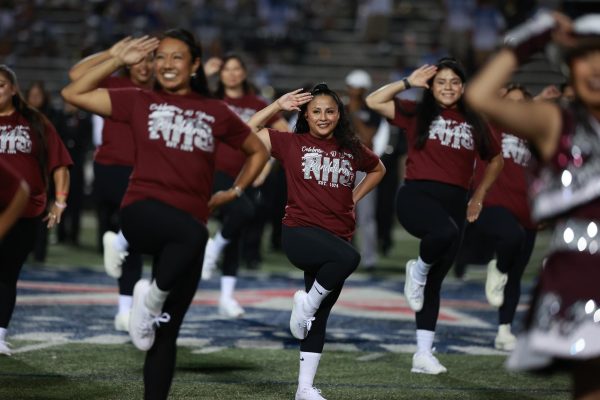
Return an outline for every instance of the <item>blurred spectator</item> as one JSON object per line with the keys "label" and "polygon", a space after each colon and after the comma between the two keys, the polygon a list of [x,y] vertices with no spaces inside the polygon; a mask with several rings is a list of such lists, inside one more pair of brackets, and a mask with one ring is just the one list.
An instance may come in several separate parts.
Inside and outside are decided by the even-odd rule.
{"label": "blurred spectator", "polygon": [[486,60],[496,49],[500,41],[501,35],[505,27],[505,23],[502,15],[498,10],[492,0],[479,0],[474,15],[474,25],[472,39],[472,46],[474,54],[474,68],[476,69],[482,65]]}
{"label": "blurred spectator", "polygon": [[[56,127],[59,118],[59,114],[51,105],[49,93],[46,91],[44,83],[41,81],[34,81],[29,87],[26,92],[25,95],[27,103],[38,110],[48,118],[52,124]],[[39,228],[33,253],[34,253],[34,260],[38,262],[44,262],[47,254],[48,234],[47,224],[39,224],[38,227]],[[54,188],[51,182],[47,192],[53,196],[54,192]]]}
{"label": "blurred spectator", "polygon": [[79,245],[79,241],[81,214],[83,208],[84,190],[84,163],[91,146],[92,124],[90,115],[65,102],[63,111],[59,113],[55,126],[73,161],[73,165],[70,170],[70,188],[67,199],[68,207],[63,214],[61,224],[58,225],[58,241],[72,244],[76,246]]}
{"label": "blurred spectator", "polygon": [[364,39],[369,42],[380,42],[386,40],[389,34],[389,24],[393,9],[393,5],[391,0],[360,0],[358,6],[356,20],[356,30],[361,33]]}
{"label": "blurred spectator", "polygon": [[442,36],[444,46],[450,55],[458,60],[466,66],[469,62],[469,56],[471,37],[473,26],[473,16],[476,6],[476,0],[445,0],[446,12],[446,22],[445,31]]}

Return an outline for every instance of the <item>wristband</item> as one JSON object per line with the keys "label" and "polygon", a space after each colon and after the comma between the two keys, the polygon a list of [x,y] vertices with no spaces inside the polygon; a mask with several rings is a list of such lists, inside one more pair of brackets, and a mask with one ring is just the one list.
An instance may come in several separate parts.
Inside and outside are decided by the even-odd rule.
{"label": "wristband", "polygon": [[60,203],[57,201],[54,202],[54,203],[56,207],[60,208],[61,209],[65,209],[67,207],[67,203],[66,202],[62,203]]}
{"label": "wristband", "polygon": [[243,193],[243,189],[239,186],[234,186],[230,189],[233,190],[235,193],[236,197],[241,197]]}
{"label": "wristband", "polygon": [[55,197],[61,196],[68,197],[68,192],[56,192],[55,195]]}
{"label": "wristband", "polygon": [[409,79],[405,77],[405,78],[402,79],[402,81],[405,87],[405,90],[407,90],[411,88],[412,86],[408,80]]}
{"label": "wristband", "polygon": [[556,21],[549,11],[542,11],[534,15],[531,19],[509,31],[504,38],[504,45],[513,50],[519,63],[522,64],[529,59],[531,55],[539,51],[543,50],[546,45],[551,39],[551,34],[553,29],[556,25]]}

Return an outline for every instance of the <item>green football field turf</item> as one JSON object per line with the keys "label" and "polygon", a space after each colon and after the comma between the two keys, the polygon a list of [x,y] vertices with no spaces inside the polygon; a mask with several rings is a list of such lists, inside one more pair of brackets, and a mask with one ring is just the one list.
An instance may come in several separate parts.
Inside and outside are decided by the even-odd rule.
{"label": "green football field turf", "polygon": [[[449,368],[449,374],[437,376],[410,374],[410,354],[377,353],[363,354],[358,353],[328,352],[322,358],[316,383],[327,399],[433,399],[548,400],[569,398],[568,381],[565,377],[555,376],[550,378],[505,372],[503,365],[504,357],[494,356],[439,355],[440,361]],[[87,345],[73,344],[16,355],[10,358],[0,358],[0,399],[134,399],[142,397],[141,367],[144,355],[129,345]],[[297,363],[297,352],[289,350],[229,350],[206,354],[194,354],[190,348],[179,348],[176,374],[171,399],[293,399],[296,385]]]}
{"label": "green football field turf", "polygon": [[[327,399],[482,399],[536,399],[545,400],[570,398],[568,378],[563,375],[543,376],[509,373],[502,367],[506,357],[457,354],[439,354],[439,359],[449,370],[449,374],[430,376],[410,373],[411,355],[407,353],[381,353],[325,351],[315,382]],[[106,345],[71,343],[16,354],[11,357],[0,357],[0,399],[141,399],[143,390],[142,377],[143,354],[129,345]],[[211,353],[199,353],[188,347],[180,347],[171,397],[177,399],[293,399],[296,386],[298,363],[298,352],[293,350],[229,349]],[[76,249],[61,245],[52,245],[46,264],[67,271],[74,266],[83,266],[101,270],[101,257],[93,248],[93,229],[88,222],[84,228],[83,248]],[[417,254],[417,241],[398,228],[395,232],[396,243],[389,256],[382,259],[376,276],[402,280],[405,261]],[[264,249],[265,261],[261,271],[275,273],[293,270],[283,255]],[[525,279],[529,282],[535,275],[543,255],[545,235],[541,235]],[[467,279],[483,281],[484,271],[480,268],[472,268]],[[19,347],[28,343],[16,343]]]}

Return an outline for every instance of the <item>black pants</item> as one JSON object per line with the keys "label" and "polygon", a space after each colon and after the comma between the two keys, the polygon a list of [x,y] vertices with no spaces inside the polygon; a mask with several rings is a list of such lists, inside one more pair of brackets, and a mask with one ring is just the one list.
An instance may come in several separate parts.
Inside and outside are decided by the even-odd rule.
{"label": "black pants", "polygon": [[320,228],[312,227],[289,227],[284,225],[282,229],[282,247],[291,263],[298,268],[304,271],[305,289],[309,291],[315,280],[327,290],[331,291],[321,304],[315,315],[315,319],[307,337],[301,342],[300,349],[305,352],[321,353],[324,345],[327,321],[332,308],[339,296],[345,281],[360,263],[360,254],[350,243]]}
{"label": "black pants", "polygon": [[32,250],[34,246],[41,222],[42,216],[32,218],[22,218],[18,220],[8,232],[2,241],[0,241],[0,328],[7,328],[14,310],[16,299],[16,288],[19,275],[25,261],[28,255]]}
{"label": "black pants", "polygon": [[[256,189],[248,187],[242,196],[227,204],[222,207],[219,213],[219,218],[222,222],[221,235],[230,241],[224,250],[222,268],[224,276],[237,276],[240,262],[240,240],[242,232],[249,224],[255,214],[256,209],[256,205],[254,201],[254,193]],[[231,188],[235,179],[222,172],[217,171],[215,175],[214,192]]]}
{"label": "black pants", "polygon": [[400,224],[412,235],[421,239],[419,255],[427,264],[432,264],[424,291],[424,302],[422,310],[416,313],[416,321],[417,329],[435,331],[439,310],[441,285],[455,258],[460,242],[460,233],[466,217],[467,190],[460,187],[439,182],[429,181],[407,181],[399,188],[396,199],[396,211]]}
{"label": "black pants", "polygon": [[155,200],[143,200],[130,205],[121,210],[122,229],[131,246],[136,252],[153,255],[153,268],[152,275],[159,289],[170,292],[162,309],[169,314],[172,319],[157,330],[154,344],[146,355],[144,370],[145,399],[167,399],[174,372],[176,353],[176,341],[182,322],[196,291],[200,277],[205,246],[208,238],[208,232],[205,226],[189,214],[166,204]]}
{"label": "black pants", "polygon": [[504,303],[499,309],[499,324],[505,324],[512,323],[521,294],[521,279],[532,253],[536,236],[536,230],[524,228],[510,211],[503,207],[487,207],[482,210],[479,218],[473,225],[481,242],[491,243],[497,256],[497,268],[502,272],[508,274],[508,278],[504,291]]}
{"label": "black pants", "polygon": [[[120,228],[119,213],[120,205],[129,183],[129,177],[133,168],[125,166],[101,164],[94,162],[94,196],[96,201],[98,224],[98,232],[99,248],[102,249],[102,236],[107,231],[118,232]],[[122,267],[122,274],[118,281],[120,295],[132,295],[134,285],[141,278],[143,262],[141,254],[135,252],[129,249],[129,254],[124,261]]]}

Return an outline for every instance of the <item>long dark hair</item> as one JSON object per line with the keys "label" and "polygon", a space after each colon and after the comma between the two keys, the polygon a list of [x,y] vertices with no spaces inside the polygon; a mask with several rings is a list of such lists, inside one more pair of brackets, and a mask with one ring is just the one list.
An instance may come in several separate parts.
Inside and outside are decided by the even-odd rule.
{"label": "long dark hair", "polygon": [[[417,139],[415,144],[415,148],[420,149],[424,148],[429,137],[429,133],[431,124],[441,113],[443,109],[438,103],[434,97],[432,91],[434,76],[428,81],[429,89],[425,90],[422,99],[418,104],[415,112],[417,120]],[[483,159],[488,159],[491,153],[491,149],[488,125],[486,123],[480,115],[471,110],[464,100],[463,95],[458,99],[457,108],[464,117],[465,121],[472,127],[471,131],[478,154]],[[442,70],[449,69],[453,71],[461,80],[464,86],[466,82],[466,75],[461,65],[453,58],[446,57],[439,60],[436,65],[438,73]]]}
{"label": "long dark hair", "polygon": [[48,122],[47,118],[39,111],[29,105],[25,100],[20,92],[16,75],[14,71],[4,64],[0,64],[0,73],[6,77],[16,89],[16,93],[12,97],[11,102],[16,111],[28,122],[33,133],[38,138],[39,146],[37,157],[44,184],[47,185],[48,181],[47,158],[48,160],[47,149],[46,125]]}
{"label": "long dark hair", "polygon": [[[165,31],[163,34],[163,38],[169,37],[184,42],[187,46],[191,55],[191,60],[192,64],[196,59],[202,60],[202,49],[199,43],[197,43],[193,34],[185,29],[179,28]],[[197,93],[207,97],[212,97],[212,94],[209,89],[206,76],[203,68],[202,63],[193,76],[191,77],[190,84],[192,90]]]}
{"label": "long dark hair", "polygon": [[[329,96],[334,100],[337,105],[340,116],[337,124],[333,132],[333,137],[336,139],[340,149],[347,149],[357,160],[360,156],[360,150],[361,144],[356,134],[352,129],[346,113],[344,105],[337,94],[333,91],[324,83],[320,83],[313,87],[310,92],[313,97],[322,96]],[[309,132],[309,126],[305,116],[307,109],[309,103],[305,103],[300,108],[297,121],[294,130],[295,133],[305,133]]]}
{"label": "long dark hair", "polygon": [[[238,55],[234,53],[230,53],[223,58],[221,67],[219,71],[219,78],[215,95],[218,98],[223,99],[225,96],[225,87],[220,77],[220,75],[227,62],[231,60],[237,60],[241,66],[243,70],[247,73],[247,67],[245,63],[242,58]],[[254,93],[254,90],[247,78],[243,80],[242,85],[244,95]]]}

